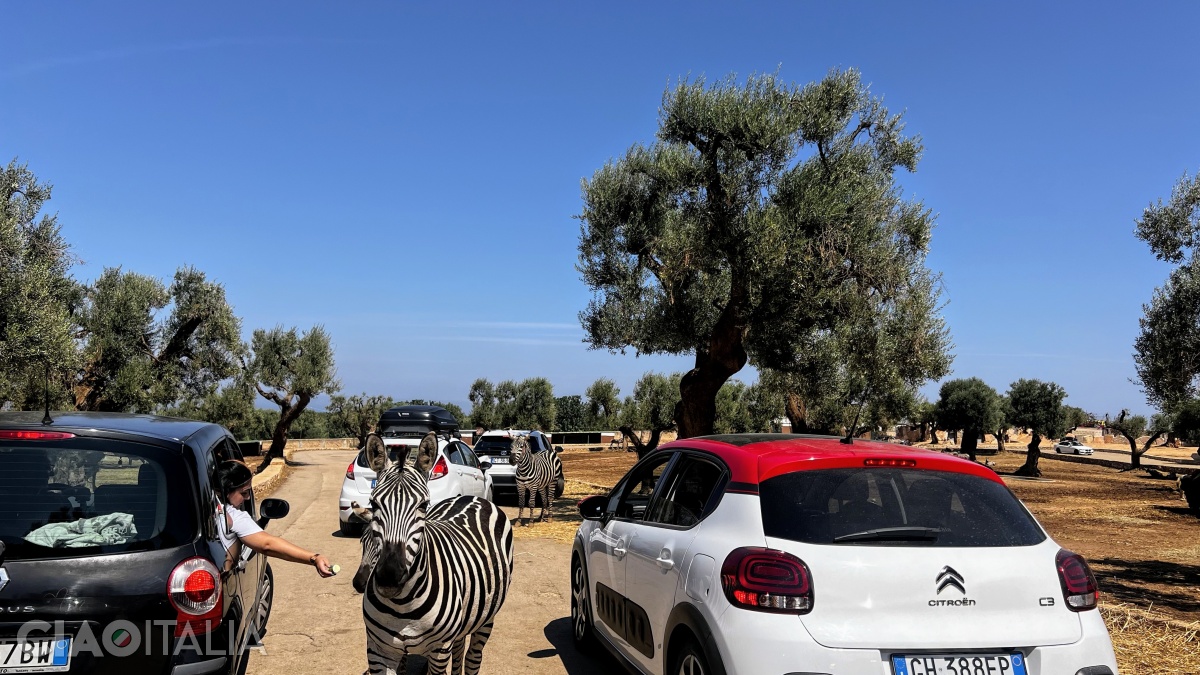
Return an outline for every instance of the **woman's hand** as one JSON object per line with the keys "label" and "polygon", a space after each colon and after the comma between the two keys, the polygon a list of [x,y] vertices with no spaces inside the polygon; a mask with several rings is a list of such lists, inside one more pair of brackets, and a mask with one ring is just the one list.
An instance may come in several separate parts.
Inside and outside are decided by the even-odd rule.
{"label": "woman's hand", "polygon": [[316,568],[318,573],[321,577],[326,578],[334,575],[333,566],[327,558],[320,554],[315,554],[313,557],[313,563]]}

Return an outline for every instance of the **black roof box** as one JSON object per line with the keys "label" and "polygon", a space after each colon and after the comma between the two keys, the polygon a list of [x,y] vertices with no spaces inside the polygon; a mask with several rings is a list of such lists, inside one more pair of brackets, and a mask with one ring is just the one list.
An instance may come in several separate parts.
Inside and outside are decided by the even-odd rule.
{"label": "black roof box", "polygon": [[391,408],[384,411],[381,416],[378,427],[380,435],[386,437],[422,435],[428,431],[449,432],[458,431],[459,423],[449,411],[438,406],[416,405],[406,405]]}

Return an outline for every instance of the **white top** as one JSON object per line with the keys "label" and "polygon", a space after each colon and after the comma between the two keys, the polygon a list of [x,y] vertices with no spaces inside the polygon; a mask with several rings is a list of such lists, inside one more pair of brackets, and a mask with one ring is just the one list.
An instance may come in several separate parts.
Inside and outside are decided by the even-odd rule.
{"label": "white top", "polygon": [[[237,508],[219,503],[217,513],[218,534],[225,549],[231,552],[232,557],[239,558],[243,561],[249,556],[250,548],[241,546],[241,550],[234,551],[235,544],[240,547],[240,539],[247,536],[264,531],[248,513]],[[223,516],[228,513],[228,520]],[[231,521],[232,525],[226,526]]]}

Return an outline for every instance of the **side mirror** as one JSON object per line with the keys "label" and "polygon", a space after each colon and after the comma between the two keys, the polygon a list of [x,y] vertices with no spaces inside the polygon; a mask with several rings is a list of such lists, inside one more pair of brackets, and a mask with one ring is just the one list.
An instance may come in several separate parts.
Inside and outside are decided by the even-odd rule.
{"label": "side mirror", "polygon": [[605,515],[605,510],[608,500],[608,496],[598,495],[587,497],[579,502],[578,507],[581,516],[586,520],[598,521],[603,519]]}
{"label": "side mirror", "polygon": [[561,446],[554,446],[554,449],[556,453],[561,453],[563,450]]}
{"label": "side mirror", "polygon": [[260,517],[257,524],[261,527],[265,527],[270,520],[285,518],[290,512],[290,504],[285,500],[274,498],[268,498],[263,500],[259,507]]}
{"label": "side mirror", "polygon": [[486,472],[492,467],[492,463],[485,459],[480,459],[479,464],[480,469],[482,472]]}

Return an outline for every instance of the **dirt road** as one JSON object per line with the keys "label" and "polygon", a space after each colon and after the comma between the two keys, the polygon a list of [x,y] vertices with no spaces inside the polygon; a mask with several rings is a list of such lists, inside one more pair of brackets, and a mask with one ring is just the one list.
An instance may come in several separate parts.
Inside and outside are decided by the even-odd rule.
{"label": "dirt road", "polygon": [[[342,566],[341,575],[321,580],[310,566],[272,561],[276,585],[274,608],[262,651],[252,655],[248,672],[258,675],[283,673],[290,675],[341,673],[358,674],[366,670],[365,637],[361,612],[361,597],[352,590],[351,581],[360,559],[360,541],[338,534],[335,508],[346,466],[353,454],[345,451],[296,453],[298,464],[284,485],[271,496],[288,500],[292,510],[287,518],[270,523],[268,531],[323,554]],[[516,539],[513,587],[496,621],[494,633],[485,650],[482,671],[485,675],[510,673],[596,675],[620,672],[616,663],[606,658],[587,658],[576,653],[571,644],[569,610],[568,546],[547,539]],[[409,659],[409,673],[424,673],[424,659]]]}

